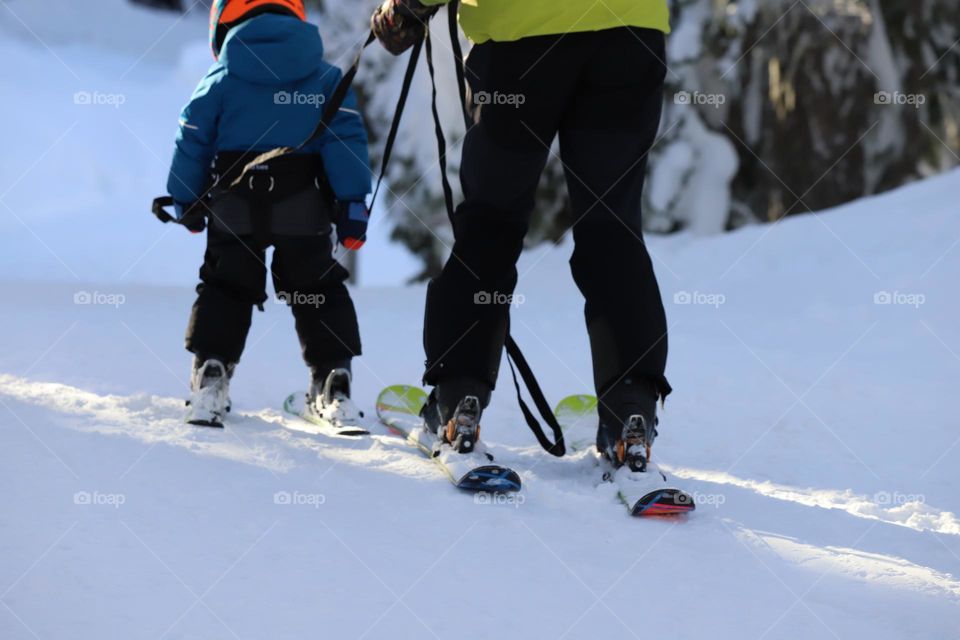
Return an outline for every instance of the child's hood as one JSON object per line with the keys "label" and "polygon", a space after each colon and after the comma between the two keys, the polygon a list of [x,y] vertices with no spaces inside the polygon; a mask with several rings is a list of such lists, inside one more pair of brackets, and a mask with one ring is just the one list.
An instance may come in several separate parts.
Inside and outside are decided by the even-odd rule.
{"label": "child's hood", "polygon": [[323,57],[323,44],[317,26],[292,17],[276,14],[262,14],[244,22],[231,30],[224,42],[219,60],[229,73],[256,84],[277,85],[300,80],[314,73],[321,66]]}

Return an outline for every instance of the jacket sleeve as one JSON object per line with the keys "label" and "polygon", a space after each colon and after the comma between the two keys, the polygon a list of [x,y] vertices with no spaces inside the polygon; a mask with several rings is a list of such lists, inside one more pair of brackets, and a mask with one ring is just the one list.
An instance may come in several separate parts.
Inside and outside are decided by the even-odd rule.
{"label": "jacket sleeve", "polygon": [[[320,139],[320,153],[329,182],[338,200],[345,201],[362,200],[371,190],[371,173],[369,156],[367,131],[358,106],[356,95],[351,88],[346,95],[344,102],[330,124],[329,129]],[[330,96],[343,75],[338,71],[327,74],[333,78],[325,95]]]}
{"label": "jacket sleeve", "polygon": [[210,180],[210,166],[216,153],[217,127],[221,111],[221,83],[226,75],[225,69],[216,63],[197,87],[188,103],[181,112],[173,157],[167,183],[168,193],[178,202],[186,204],[196,201],[204,192]]}

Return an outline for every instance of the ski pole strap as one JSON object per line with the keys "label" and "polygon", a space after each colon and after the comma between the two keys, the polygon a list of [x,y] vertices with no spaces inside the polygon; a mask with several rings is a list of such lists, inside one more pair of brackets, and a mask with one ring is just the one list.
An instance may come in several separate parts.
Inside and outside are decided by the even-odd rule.
{"label": "ski pole strap", "polygon": [[371,28],[369,35],[357,54],[353,62],[341,79],[327,102],[320,118],[311,134],[295,147],[278,147],[259,155],[245,165],[239,176],[229,185],[234,188],[254,166],[267,162],[272,159],[297,151],[301,149],[324,134],[342,106],[354,78],[358,71],[363,51],[377,39]]}
{"label": "ski pole strap", "polygon": [[[505,344],[508,363],[510,367],[520,406],[527,424],[544,450],[557,457],[562,457],[566,452],[563,432],[540,387],[537,380],[518,346],[508,333]],[[544,432],[541,426],[523,399],[517,377],[517,368],[535,405],[546,423],[553,432],[554,440],[552,443]]]}

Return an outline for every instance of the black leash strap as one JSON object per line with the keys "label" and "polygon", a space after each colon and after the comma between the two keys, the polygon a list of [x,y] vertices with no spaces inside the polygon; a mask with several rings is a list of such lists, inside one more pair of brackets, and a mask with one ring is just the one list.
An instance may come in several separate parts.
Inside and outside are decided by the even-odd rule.
{"label": "black leash strap", "polygon": [[[452,190],[447,174],[446,143],[439,115],[437,103],[437,93],[432,48],[432,38],[428,27],[425,38],[426,44],[426,56],[430,78],[432,91],[431,104],[439,155],[439,166],[445,203],[451,225],[453,225],[454,202]],[[450,6],[449,11],[455,11],[455,6]]]}
{"label": "black leash strap", "polygon": [[[563,432],[533,372],[516,342],[508,332],[505,343],[508,362],[511,370],[519,404],[527,424],[544,450],[557,457],[562,457],[566,452]],[[446,171],[446,143],[437,107],[437,95],[430,34],[428,29],[426,40],[426,54],[432,87],[432,108],[439,155],[439,163],[447,210],[452,226],[454,215],[453,198]],[[450,35],[463,115],[468,130],[472,125],[466,101],[466,85],[462,54],[456,20],[458,0],[454,0],[448,4]],[[551,442],[533,413],[523,399],[517,375],[518,370],[530,396],[543,419],[553,432],[554,441]]]}
{"label": "black leash strap", "polygon": [[414,46],[411,52],[391,126],[384,146],[379,175],[369,207],[372,210],[385,175],[389,161],[391,157],[399,126],[415,73],[420,54],[423,47],[423,40],[419,40]]}
{"label": "black leash strap", "polygon": [[459,4],[459,0],[452,0],[448,6],[448,25],[452,51],[454,56],[454,63],[461,105],[466,129],[470,128],[472,121],[467,105],[466,98],[467,89],[465,77],[465,69],[464,58],[459,37],[458,12]]}
{"label": "black leash strap", "polygon": [[[560,458],[566,453],[564,436],[560,425],[543,393],[533,372],[512,336],[508,334],[505,343],[508,363],[510,367],[520,406],[528,426],[534,434],[540,445],[549,453]],[[552,443],[524,401],[522,397],[515,367],[519,370],[522,378],[534,403],[544,420],[553,432],[554,439]]]}
{"label": "black leash strap", "polygon": [[173,206],[174,202],[173,198],[167,195],[158,197],[153,200],[151,211],[161,222],[165,223],[174,222],[176,219],[165,210],[165,207]]}

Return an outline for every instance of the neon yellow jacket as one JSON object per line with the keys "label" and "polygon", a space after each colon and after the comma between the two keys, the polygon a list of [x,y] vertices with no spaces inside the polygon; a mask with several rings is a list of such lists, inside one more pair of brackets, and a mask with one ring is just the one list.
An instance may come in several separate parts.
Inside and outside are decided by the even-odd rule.
{"label": "neon yellow jacket", "polygon": [[[540,36],[587,31],[597,31],[619,27],[644,27],[670,33],[670,18],[666,0],[605,0],[595,3],[591,0],[460,0],[460,26],[474,44],[491,40],[506,42],[530,36]],[[419,0],[426,5],[445,4],[451,0]]]}
{"label": "neon yellow jacket", "polygon": [[[460,25],[471,42],[480,43],[488,40],[501,41],[511,41],[531,36],[593,31],[625,26],[646,27],[669,33],[669,14],[666,0],[604,0],[595,3],[591,0],[461,0],[459,15]],[[420,0],[425,5],[436,5],[445,4],[450,0]]]}

